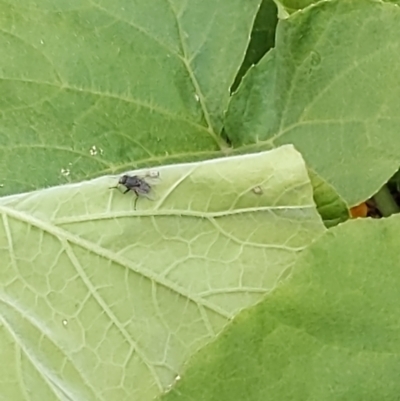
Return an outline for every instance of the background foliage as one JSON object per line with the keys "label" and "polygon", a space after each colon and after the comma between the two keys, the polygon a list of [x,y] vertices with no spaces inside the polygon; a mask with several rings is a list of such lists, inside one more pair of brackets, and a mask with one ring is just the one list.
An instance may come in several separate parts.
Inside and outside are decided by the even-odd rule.
{"label": "background foliage", "polygon": [[[0,229],[0,359],[0,392],[6,399],[73,400],[232,399],[364,399],[369,396],[384,400],[397,399],[398,339],[395,257],[398,216],[375,221],[348,220],[348,207],[369,199],[399,168],[399,35],[400,11],[395,3],[367,0],[334,0],[315,3],[262,0],[181,1],[77,0],[62,2],[52,0],[3,0],[0,4],[0,210],[2,221]],[[134,209],[135,194],[110,189],[123,172],[155,177],[149,197],[140,197]],[[391,179],[388,188],[398,188],[397,175]]]}

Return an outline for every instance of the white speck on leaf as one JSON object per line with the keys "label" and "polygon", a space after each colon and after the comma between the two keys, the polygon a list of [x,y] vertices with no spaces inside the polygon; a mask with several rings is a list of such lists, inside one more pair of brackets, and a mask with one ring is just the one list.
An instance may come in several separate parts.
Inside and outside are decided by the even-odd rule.
{"label": "white speck on leaf", "polygon": [[263,193],[262,188],[259,186],[257,186],[252,189],[252,190],[255,194],[259,195]]}
{"label": "white speck on leaf", "polygon": [[200,99],[197,93],[195,93],[195,98],[198,103]]}
{"label": "white speck on leaf", "polygon": [[96,147],[94,144],[90,149],[90,155],[92,156],[96,156],[98,152]]}
{"label": "white speck on leaf", "polygon": [[70,175],[70,171],[71,170],[62,168],[61,170],[61,174],[66,177]]}
{"label": "white speck on leaf", "polygon": [[64,320],[63,318],[62,323],[64,327],[68,325],[68,322],[65,318]]}

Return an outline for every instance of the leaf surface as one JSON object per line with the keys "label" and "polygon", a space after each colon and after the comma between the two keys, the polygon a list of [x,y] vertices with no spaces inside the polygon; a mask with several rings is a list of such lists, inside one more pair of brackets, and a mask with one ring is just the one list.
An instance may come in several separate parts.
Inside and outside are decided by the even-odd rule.
{"label": "leaf surface", "polygon": [[347,220],[350,216],[349,210],[346,204],[343,200],[332,187],[312,170],[308,168],[308,172],[313,188],[313,194],[317,209],[323,220],[326,227],[329,228],[339,224]]}
{"label": "leaf surface", "polygon": [[102,175],[137,167],[203,159],[222,152],[228,146],[220,136],[223,116],[229,99],[229,89],[244,57],[252,25],[261,0],[230,0],[216,1],[140,0],[78,0],[63,2],[56,0],[2,1],[0,19],[0,140],[0,195],[16,193]]}
{"label": "leaf surface", "polygon": [[349,221],[328,231],[316,241],[302,254],[293,270],[293,275],[256,306],[240,314],[215,342],[201,350],[193,359],[181,380],[162,401],[211,400],[229,401],[233,399],[250,401],[321,400],[397,400],[400,389],[398,374],[400,367],[400,325],[398,317],[400,313],[399,300],[400,272],[394,261],[398,252],[397,234],[400,227],[399,215],[383,220],[361,219]]}
{"label": "leaf surface", "polygon": [[184,362],[200,348],[212,340],[240,310],[257,302],[274,287],[280,278],[289,272],[301,251],[326,230],[314,205],[312,188],[303,159],[290,145],[273,151],[197,163],[163,167],[157,170],[133,172],[159,178],[152,183],[151,199],[141,196],[134,210],[135,196],[131,191],[123,196],[122,191],[108,189],[117,183],[119,177],[107,176],[79,184],[72,184],[0,199],[2,222],[0,230],[0,284],[1,345],[1,356],[8,364],[0,379],[3,396],[8,399],[22,399],[31,391],[38,400],[149,400],[165,391],[181,372]]}
{"label": "leaf surface", "polygon": [[397,31],[400,21],[400,9],[394,4],[367,0],[336,0],[317,4],[294,14],[289,19],[278,21],[276,48],[269,52],[248,74],[230,104],[226,120],[225,132],[236,147],[249,150],[272,147],[291,142],[303,155],[308,165],[327,182],[332,185],[350,206],[360,203],[374,194],[398,168],[400,161],[398,150],[400,146],[399,128],[400,86],[398,80],[400,65],[397,56],[400,50],[400,38]]}

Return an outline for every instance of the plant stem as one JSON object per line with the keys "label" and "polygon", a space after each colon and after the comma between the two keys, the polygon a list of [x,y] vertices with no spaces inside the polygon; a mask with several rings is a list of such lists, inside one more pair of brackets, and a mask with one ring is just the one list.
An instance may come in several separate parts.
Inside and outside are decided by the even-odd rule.
{"label": "plant stem", "polygon": [[374,200],[378,209],[381,213],[383,217],[387,217],[393,214],[400,212],[400,209],[390,192],[386,184],[373,196]]}

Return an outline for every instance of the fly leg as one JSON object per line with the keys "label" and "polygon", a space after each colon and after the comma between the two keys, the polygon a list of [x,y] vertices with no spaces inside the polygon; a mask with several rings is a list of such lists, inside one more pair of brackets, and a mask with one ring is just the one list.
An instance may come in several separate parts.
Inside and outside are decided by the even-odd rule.
{"label": "fly leg", "polygon": [[134,192],[136,196],[136,198],[134,204],[134,210],[136,210],[136,205],[139,198],[139,195],[137,191],[135,189]]}

